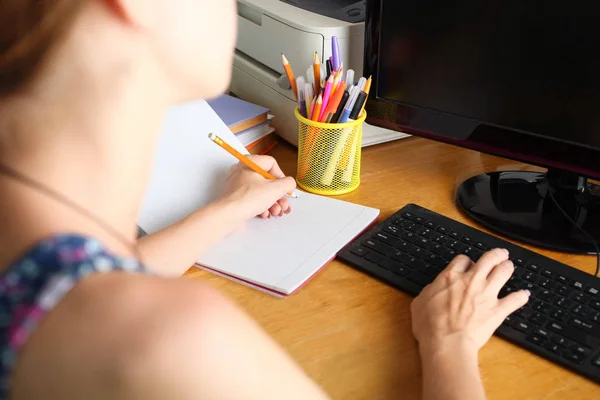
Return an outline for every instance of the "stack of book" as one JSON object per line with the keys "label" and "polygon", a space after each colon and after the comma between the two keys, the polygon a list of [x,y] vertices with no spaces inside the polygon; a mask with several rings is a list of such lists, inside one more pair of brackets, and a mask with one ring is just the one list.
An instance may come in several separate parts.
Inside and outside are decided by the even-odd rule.
{"label": "stack of book", "polygon": [[269,114],[270,110],[265,108],[228,95],[221,95],[220,97],[207,101],[211,107],[235,135],[251,154],[264,154],[271,150],[276,145],[278,141],[271,123],[272,116]]}

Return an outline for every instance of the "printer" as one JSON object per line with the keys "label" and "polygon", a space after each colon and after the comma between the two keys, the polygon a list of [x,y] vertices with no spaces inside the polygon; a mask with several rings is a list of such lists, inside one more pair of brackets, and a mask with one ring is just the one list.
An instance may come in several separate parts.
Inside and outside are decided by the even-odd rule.
{"label": "printer", "polygon": [[[364,25],[366,1],[346,0],[238,0],[238,34],[230,92],[243,99],[270,108],[275,116],[272,123],[279,135],[287,141],[297,146],[298,123],[294,115],[294,110],[297,105],[281,63],[281,54],[285,53],[293,68],[296,76],[305,75],[312,64],[313,53],[317,51],[323,64],[331,55],[332,36],[338,37],[344,67],[354,69],[357,76],[362,76],[364,47]],[[406,137],[406,134],[365,124],[363,131],[363,146],[381,143]]]}

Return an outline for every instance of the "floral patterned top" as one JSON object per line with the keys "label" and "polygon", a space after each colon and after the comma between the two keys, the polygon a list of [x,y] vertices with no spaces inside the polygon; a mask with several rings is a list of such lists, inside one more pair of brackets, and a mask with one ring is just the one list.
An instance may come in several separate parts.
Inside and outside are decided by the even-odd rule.
{"label": "floral patterned top", "polygon": [[148,273],[145,267],[136,260],[117,257],[108,253],[98,240],[75,235],[61,235],[40,241],[0,274],[0,399],[8,398],[10,386],[10,378],[19,353],[32,333],[42,320],[77,283],[91,274],[118,271],[133,273]]}

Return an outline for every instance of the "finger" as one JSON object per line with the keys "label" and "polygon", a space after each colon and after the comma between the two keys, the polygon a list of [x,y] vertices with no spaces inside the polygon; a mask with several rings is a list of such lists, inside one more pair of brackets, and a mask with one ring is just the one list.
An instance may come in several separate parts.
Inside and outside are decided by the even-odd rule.
{"label": "finger", "polygon": [[448,266],[445,270],[452,272],[464,273],[470,269],[473,264],[472,260],[467,256],[463,254],[456,256]]}
{"label": "finger", "polygon": [[270,218],[271,213],[270,215],[269,211],[264,211],[263,213],[259,214],[260,219],[261,218],[266,219]]}
{"label": "finger", "polygon": [[285,175],[274,158],[270,156],[262,155],[248,155],[247,157],[256,164],[263,169],[268,172],[276,178],[284,178]]}
{"label": "finger", "polygon": [[272,215],[277,216],[281,216],[282,212],[281,206],[277,203],[275,203],[269,210]]}
{"label": "finger", "polygon": [[485,253],[478,261],[472,269],[472,273],[477,279],[481,280],[485,280],[494,267],[503,262],[507,260],[509,256],[508,250],[504,249],[495,249]]}
{"label": "finger", "polygon": [[531,294],[528,290],[521,290],[516,292],[511,293],[499,301],[495,309],[496,311],[495,316],[497,320],[499,326],[505,318],[517,310],[525,305],[529,301]]}
{"label": "finger", "polygon": [[286,196],[287,193],[294,191],[296,187],[296,183],[293,177],[286,177],[284,178],[278,179],[271,181],[269,181],[267,186],[269,191],[273,196],[273,200],[274,202]]}
{"label": "finger", "polygon": [[291,209],[288,198],[286,197],[282,197],[278,202],[281,208],[283,213],[288,214],[290,214],[289,213]]}
{"label": "finger", "polygon": [[502,288],[510,278],[514,271],[514,265],[511,260],[506,260],[494,267],[491,272],[488,276],[487,281],[486,293],[497,297],[499,293]]}

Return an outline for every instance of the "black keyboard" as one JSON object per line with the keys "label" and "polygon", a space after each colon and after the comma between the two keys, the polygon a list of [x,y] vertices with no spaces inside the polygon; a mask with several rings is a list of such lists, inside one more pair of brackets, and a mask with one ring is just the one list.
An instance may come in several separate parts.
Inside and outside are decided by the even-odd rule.
{"label": "black keyboard", "polygon": [[532,295],[527,305],[510,315],[498,329],[495,334],[522,347],[600,383],[600,279],[568,266],[418,206],[411,204],[403,208],[371,230],[358,237],[338,254],[338,258],[354,267],[415,296],[441,272],[457,254],[464,254],[476,261],[488,250],[495,248],[507,248],[515,267],[515,272],[500,293],[500,298],[516,290],[529,289]]}

